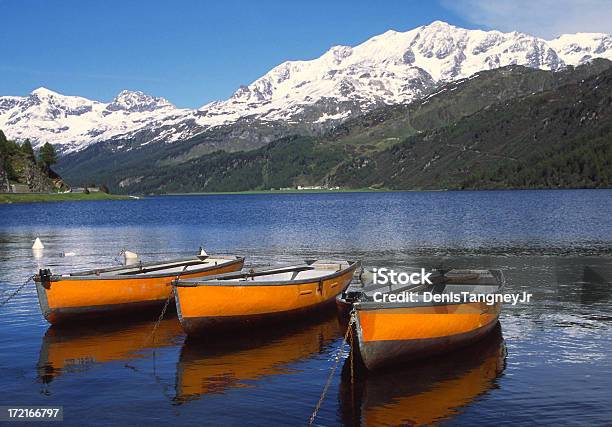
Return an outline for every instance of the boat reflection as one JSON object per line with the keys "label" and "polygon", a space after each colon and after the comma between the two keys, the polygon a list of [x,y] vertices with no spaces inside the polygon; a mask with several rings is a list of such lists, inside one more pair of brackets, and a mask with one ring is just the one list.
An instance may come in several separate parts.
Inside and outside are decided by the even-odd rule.
{"label": "boat reflection", "polygon": [[467,348],[421,362],[411,362],[407,368],[396,368],[374,373],[359,369],[354,370],[354,380],[351,384],[351,364],[349,359],[344,363],[340,388],[340,399],[342,418],[345,425],[383,426],[394,425],[428,425],[447,420],[484,393],[496,387],[496,380],[505,368],[506,351],[499,324],[494,331],[483,340]]}
{"label": "boat reflection", "polygon": [[151,335],[154,324],[150,321],[127,324],[118,323],[103,325],[87,324],[87,328],[73,328],[67,329],[54,326],[49,327],[43,338],[37,367],[39,380],[44,383],[49,383],[55,378],[65,373],[80,372],[86,371],[96,364],[143,357],[142,350],[150,348],[157,348],[175,345],[177,341],[183,334],[178,318],[168,318],[159,323],[154,339]]}
{"label": "boat reflection", "polygon": [[288,364],[307,358],[320,352],[332,341],[341,336],[340,327],[333,312],[307,322],[293,323],[283,327],[276,326],[274,331],[250,331],[248,338],[243,335],[236,339],[211,342],[188,338],[182,349],[177,369],[176,390],[175,402],[179,403],[199,399],[202,395],[222,393],[231,388],[248,387],[250,382],[269,376],[289,373]]}

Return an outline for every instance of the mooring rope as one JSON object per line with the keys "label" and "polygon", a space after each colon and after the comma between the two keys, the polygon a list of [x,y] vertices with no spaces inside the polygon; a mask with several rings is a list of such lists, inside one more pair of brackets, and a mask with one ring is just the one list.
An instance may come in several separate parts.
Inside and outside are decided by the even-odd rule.
{"label": "mooring rope", "polygon": [[113,257],[113,260],[119,265],[124,265],[123,261],[120,260],[120,257],[124,255],[125,251],[125,249],[121,249],[121,250],[118,254]]}
{"label": "mooring rope", "polygon": [[[353,345],[352,338],[352,326],[356,320],[356,314],[354,310],[351,313],[350,318],[348,324],[347,330],[339,347],[336,354],[336,358],[319,399],[308,421],[308,425],[311,426],[313,423],[318,413],[325,398],[332,381],[336,370],[341,359],[341,355],[344,347],[350,336],[351,340],[350,344],[352,349]],[[352,365],[351,368],[352,371]]]}
{"label": "mooring rope", "polygon": [[20,285],[17,289],[8,296],[5,300],[0,303],[0,307],[4,306],[6,304],[20,292],[28,284],[33,280],[35,276],[33,275],[29,277],[28,277],[24,283]]}

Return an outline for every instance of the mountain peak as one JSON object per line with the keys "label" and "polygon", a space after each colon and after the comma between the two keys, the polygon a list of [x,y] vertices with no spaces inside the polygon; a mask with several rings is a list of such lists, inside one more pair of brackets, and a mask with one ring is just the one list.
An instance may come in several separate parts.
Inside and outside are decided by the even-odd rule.
{"label": "mountain peak", "polygon": [[20,139],[30,138],[38,143],[50,142],[65,146],[65,151],[78,150],[92,143],[114,139],[134,139],[139,143],[179,141],[222,125],[230,126],[244,118],[270,123],[306,123],[322,129],[352,116],[366,112],[385,104],[404,104],[428,95],[438,86],[447,82],[470,77],[481,71],[514,65],[557,71],[568,65],[579,65],[597,58],[612,59],[612,35],[585,33],[561,36],[550,41],[523,33],[464,29],[439,20],[405,31],[389,31],[374,36],[355,46],[333,46],[318,58],[283,62],[250,84],[240,87],[231,98],[210,103],[197,110],[177,109],[164,98],[150,96],[140,91],[123,90],[108,104],[73,96],[65,96],[44,88],[37,88],[29,97],[0,97],[0,128],[4,129],[9,137]]}
{"label": "mountain peak", "polygon": [[174,108],[173,104],[161,97],[154,97],[146,94],[141,91],[122,90],[105,109],[108,111],[121,111],[136,112],[153,111],[162,108]]}
{"label": "mountain peak", "polygon": [[58,96],[62,96],[59,93],[55,92],[44,87],[39,87],[31,92],[31,95],[36,95],[40,97]]}
{"label": "mountain peak", "polygon": [[430,23],[431,24],[425,25],[425,27],[438,28],[458,28],[444,21],[439,20],[435,20]]}

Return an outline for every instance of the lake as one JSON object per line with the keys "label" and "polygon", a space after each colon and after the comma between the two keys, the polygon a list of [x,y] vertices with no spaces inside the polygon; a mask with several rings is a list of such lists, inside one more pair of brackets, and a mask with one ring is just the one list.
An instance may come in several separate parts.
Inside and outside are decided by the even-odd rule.
{"label": "lake", "polygon": [[[499,330],[478,345],[441,357],[349,380],[346,348],[315,423],[321,425],[474,424],[506,424],[527,423],[609,425],[612,415],[609,387],[612,382],[612,190],[428,192],[219,195],[147,197],[141,200],[0,205],[0,302],[43,265],[55,272],[113,265],[121,248],[137,252],[146,261],[195,254],[201,244],[209,253],[245,255],[249,266],[278,265],[316,258],[360,259],[366,267],[462,267],[503,269],[507,292],[532,292],[532,303],[503,307]],[[0,405],[32,405],[63,406],[66,424],[219,425],[302,425],[307,422],[327,380],[344,332],[333,314],[265,331],[244,331],[238,338],[205,345],[185,337],[175,316],[163,319],[153,342],[148,341],[154,321],[99,323],[71,329],[50,328],[41,316],[34,286],[30,285],[0,309]],[[42,257],[35,259],[30,246],[37,236],[46,244]]]}

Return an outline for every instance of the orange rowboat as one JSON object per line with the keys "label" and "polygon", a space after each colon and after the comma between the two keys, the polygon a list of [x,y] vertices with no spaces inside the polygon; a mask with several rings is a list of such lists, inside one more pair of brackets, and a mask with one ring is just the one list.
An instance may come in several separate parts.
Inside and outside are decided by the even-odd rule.
{"label": "orange rowboat", "polygon": [[316,310],[334,302],[336,296],[346,289],[352,279],[353,273],[360,263],[343,261],[330,262],[324,261],[313,261],[301,266],[287,267],[258,272],[231,274],[201,280],[179,280],[174,283],[177,310],[182,326],[188,334],[209,333],[222,329],[238,327],[249,324],[303,314],[311,310]]}
{"label": "orange rowboat", "polygon": [[50,270],[42,270],[35,277],[35,281],[42,314],[49,323],[56,324],[70,319],[120,313],[135,314],[147,309],[161,310],[164,303],[172,292],[171,282],[178,277],[195,278],[210,275],[216,275],[229,272],[239,271],[243,266],[244,258],[232,256],[211,256],[153,263],[143,263],[132,265],[58,275],[51,274]]}
{"label": "orange rowboat", "polygon": [[[374,295],[378,292],[393,294],[398,292],[386,285],[377,290],[373,287],[367,287],[356,298],[354,289],[346,294],[352,296],[357,336],[358,351],[366,367],[370,370],[375,370],[383,366],[442,353],[471,343],[483,337],[496,326],[501,309],[501,303],[472,302],[469,295],[483,295],[500,293],[504,283],[501,271],[485,270],[450,270],[435,280],[433,285],[421,285],[410,290],[416,295],[414,301],[402,302],[380,302],[381,294],[377,295],[378,303]],[[430,301],[431,295],[448,298],[453,294],[457,301]],[[339,297],[339,304],[343,303],[343,297]]]}

